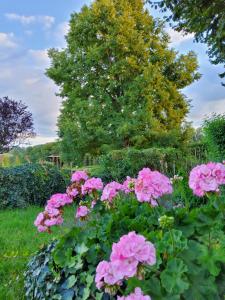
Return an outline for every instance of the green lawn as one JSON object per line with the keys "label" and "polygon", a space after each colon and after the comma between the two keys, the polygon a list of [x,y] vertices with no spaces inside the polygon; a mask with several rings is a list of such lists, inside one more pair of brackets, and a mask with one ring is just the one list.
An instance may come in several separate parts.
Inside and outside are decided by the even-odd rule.
{"label": "green lawn", "polygon": [[41,248],[43,244],[48,243],[51,239],[56,238],[67,231],[71,225],[73,220],[73,215],[74,213],[72,209],[66,211],[65,218],[65,227],[55,228],[53,234],[42,233],[38,233],[33,223],[36,216],[42,209],[38,207],[28,207],[30,208],[22,209],[0,211],[0,300],[21,300],[25,299],[23,285],[23,273],[30,256],[32,256],[37,250]]}

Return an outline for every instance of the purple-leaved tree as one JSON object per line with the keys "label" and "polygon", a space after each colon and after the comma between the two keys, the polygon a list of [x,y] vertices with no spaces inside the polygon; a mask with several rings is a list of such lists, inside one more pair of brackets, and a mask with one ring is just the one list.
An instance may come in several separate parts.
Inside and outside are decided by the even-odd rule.
{"label": "purple-leaved tree", "polygon": [[8,98],[9,97],[0,98],[0,153],[8,151],[14,146],[19,145],[24,142],[27,138],[32,137],[35,135],[33,127],[33,121],[32,114],[27,110],[27,106],[20,101],[16,101]]}

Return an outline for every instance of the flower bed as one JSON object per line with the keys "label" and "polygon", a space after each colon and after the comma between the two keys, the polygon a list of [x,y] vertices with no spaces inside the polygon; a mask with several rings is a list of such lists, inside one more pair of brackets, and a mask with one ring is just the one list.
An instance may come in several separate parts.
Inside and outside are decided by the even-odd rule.
{"label": "flower bed", "polygon": [[[122,300],[143,299],[147,300],[169,299],[173,300],[184,299],[222,299],[225,292],[224,280],[225,260],[225,236],[224,232],[225,200],[220,191],[221,186],[225,184],[225,165],[209,163],[193,169],[190,175],[190,186],[198,196],[206,195],[208,199],[207,203],[199,207],[190,209],[188,203],[174,203],[172,193],[176,186],[176,181],[183,179],[177,176],[171,180],[161,173],[145,168],[140,171],[137,178],[127,178],[124,183],[112,182],[104,186],[100,178],[89,178],[85,171],[79,171],[73,174],[71,184],[67,189],[67,193],[54,195],[49,200],[43,213],[40,213],[35,222],[38,230],[51,232],[51,227],[63,223],[63,206],[75,203],[77,207],[75,217],[75,227],[55,244],[47,256],[43,255],[43,264],[39,259],[43,253],[39,253],[29,265],[26,275],[26,291],[27,299],[115,299]],[[43,275],[44,270],[48,270],[47,277]]]}

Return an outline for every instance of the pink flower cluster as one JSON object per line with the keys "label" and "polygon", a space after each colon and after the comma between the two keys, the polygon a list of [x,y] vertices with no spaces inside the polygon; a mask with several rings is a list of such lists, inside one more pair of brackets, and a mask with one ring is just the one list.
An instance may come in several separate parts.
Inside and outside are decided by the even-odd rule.
{"label": "pink flower cluster", "polygon": [[83,195],[92,193],[93,192],[98,190],[102,190],[103,188],[103,183],[101,179],[99,178],[92,177],[94,178],[87,179],[85,183],[82,186],[82,193]]}
{"label": "pink flower cluster", "polygon": [[112,252],[110,258],[110,262],[104,261],[100,262],[96,270],[96,275],[95,279],[96,285],[98,289],[104,288],[108,288],[115,285],[122,285],[122,280],[138,275],[138,270],[141,264],[154,265],[156,262],[156,251],[154,245],[150,242],[145,239],[142,235],[139,235],[134,232],[131,232],[121,237],[118,243],[114,243],[112,247]]}
{"label": "pink flower cluster", "polygon": [[89,213],[90,211],[87,206],[81,206],[83,205],[79,206],[76,212],[76,216],[74,217],[84,219]]}
{"label": "pink flower cluster", "polygon": [[59,208],[63,207],[68,204],[70,204],[74,201],[66,194],[62,194],[58,193],[59,194],[55,194],[51,196],[50,200],[47,201],[47,207],[54,208]]}
{"label": "pink flower cluster", "polygon": [[125,296],[121,297],[117,297],[117,300],[151,300],[151,297],[149,296],[144,296],[142,291],[141,289],[137,287],[135,290],[135,292],[126,297]]}
{"label": "pink flower cluster", "polygon": [[72,199],[66,194],[54,194],[48,201],[46,206],[44,212],[39,213],[34,223],[34,224],[37,228],[39,232],[50,232],[50,227],[55,225],[59,225],[63,223],[62,212],[62,207],[72,202]]}
{"label": "pink flower cluster", "polygon": [[78,194],[79,196],[79,192],[77,188],[75,187],[68,187],[66,191],[67,195],[71,197],[71,198],[75,198]]}
{"label": "pink flower cluster", "polygon": [[210,163],[199,165],[195,167],[194,167],[190,173],[189,180],[189,186],[193,191],[194,194],[200,197],[204,196],[206,192],[219,192],[219,186],[225,184],[225,165],[221,163],[208,162]]}
{"label": "pink flower cluster", "polygon": [[82,187],[88,179],[88,174],[84,171],[78,170],[72,174],[71,181],[72,183],[68,186],[66,191],[68,195],[72,198],[74,198],[80,195],[81,197],[82,193]]}
{"label": "pink flower cluster", "polygon": [[111,182],[104,187],[101,198],[101,201],[107,201],[111,203],[112,203],[113,199],[118,195],[119,191],[123,190],[123,186],[119,183],[115,181],[114,181],[112,182]]}
{"label": "pink flower cluster", "polygon": [[152,171],[148,168],[144,168],[139,172],[138,177],[135,183],[135,193],[139,202],[148,202],[153,206],[157,206],[157,202],[156,200],[166,194],[171,194],[173,190],[172,187],[171,183],[169,178],[157,171]]}
{"label": "pink flower cluster", "polygon": [[72,182],[75,182],[80,183],[82,181],[86,181],[88,178],[88,176],[86,172],[84,171],[77,171],[73,173],[71,179]]}
{"label": "pink flower cluster", "polygon": [[123,184],[123,191],[127,194],[131,192],[134,192],[135,188],[135,184],[136,180],[135,178],[132,178],[128,176],[127,177]]}

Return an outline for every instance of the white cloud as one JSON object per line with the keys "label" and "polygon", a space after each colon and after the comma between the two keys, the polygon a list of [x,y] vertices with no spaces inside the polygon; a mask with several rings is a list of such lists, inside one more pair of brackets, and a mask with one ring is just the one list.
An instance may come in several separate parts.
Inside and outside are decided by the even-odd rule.
{"label": "white cloud", "polygon": [[14,40],[14,34],[12,33],[8,33],[0,32],[0,48],[16,48],[17,46],[17,45]]}
{"label": "white cloud", "polygon": [[32,58],[30,59],[34,60],[37,66],[42,68],[42,69],[44,73],[44,69],[48,67],[50,63],[50,58],[49,60],[47,49],[41,50],[34,50],[30,49],[29,51],[28,49],[28,55]]}
{"label": "white cloud", "polygon": [[65,37],[68,33],[69,31],[69,22],[63,22],[61,23],[57,26],[54,34],[56,40],[56,44],[57,43],[59,47],[64,47],[66,46],[66,42]]}
{"label": "white cloud", "polygon": [[177,46],[186,41],[193,39],[194,35],[195,34],[185,34],[184,32],[180,32],[176,31],[175,30],[171,28],[167,28],[166,31],[169,34],[170,38],[170,42],[172,45],[173,46]]}
{"label": "white cloud", "polygon": [[201,101],[195,104],[196,105],[192,108],[188,119],[193,122],[194,126],[197,127],[201,126],[202,123],[205,117],[207,117],[213,114],[213,113],[222,114],[220,113],[225,113],[225,98],[221,99],[220,99],[204,103]]}
{"label": "white cloud", "polygon": [[27,146],[33,145],[32,146],[48,143],[51,142],[53,142],[57,141],[57,137],[55,136],[51,137],[47,137],[39,135],[36,136],[36,137],[29,140],[29,144]]}
{"label": "white cloud", "polygon": [[8,20],[17,21],[21,23],[23,25],[30,25],[35,23],[42,24],[42,26],[46,29],[50,29],[54,23],[55,22],[55,18],[51,16],[42,16],[44,15],[30,16],[21,15],[14,13],[6,13],[5,16]]}
{"label": "white cloud", "polygon": [[[57,137],[57,128],[56,123],[59,112],[61,102],[60,98],[55,96],[55,93],[58,92],[57,88],[51,80],[46,77],[45,73],[45,69],[48,63],[47,51],[44,49],[37,50],[27,49],[20,49],[16,52],[8,59],[0,61],[1,76],[0,85],[0,96],[8,96],[13,99],[17,100],[21,100],[26,104],[33,115],[35,131],[39,137],[41,137],[43,142],[51,141]],[[40,138],[36,138],[33,142],[38,143],[41,142]]]}

